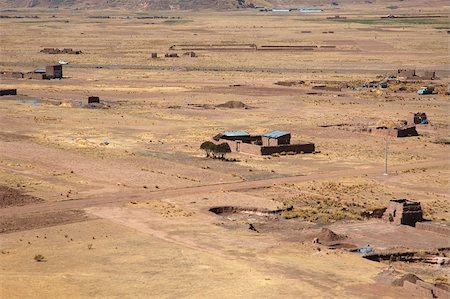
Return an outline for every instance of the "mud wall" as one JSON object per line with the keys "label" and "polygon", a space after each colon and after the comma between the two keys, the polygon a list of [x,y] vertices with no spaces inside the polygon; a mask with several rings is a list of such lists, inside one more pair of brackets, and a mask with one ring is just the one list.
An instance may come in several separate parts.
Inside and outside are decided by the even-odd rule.
{"label": "mud wall", "polygon": [[311,153],[315,151],[315,145],[312,143],[303,143],[301,144],[296,144],[284,145],[265,147],[261,147],[261,151],[262,155],[270,155],[276,153],[287,152],[302,153],[300,152],[307,153]]}
{"label": "mud wall", "polygon": [[9,95],[17,95],[17,89],[1,89],[0,92],[0,96]]}
{"label": "mud wall", "polygon": [[406,225],[415,226],[417,222],[423,221],[423,214],[420,203],[418,202],[404,201],[406,202],[396,201],[391,201],[388,207],[384,213],[382,217],[384,221],[389,222],[395,224],[401,224]]}
{"label": "mud wall", "polygon": [[40,73],[36,73],[30,72],[24,75],[24,78],[29,79],[33,79],[42,80],[47,78],[45,74]]}
{"label": "mud wall", "polygon": [[419,229],[433,232],[445,235],[450,237],[450,227],[445,226],[434,223],[423,222],[419,222],[417,223],[416,224],[416,228]]}
{"label": "mud wall", "polygon": [[21,72],[0,72],[0,78],[23,78],[24,76],[25,75]]}

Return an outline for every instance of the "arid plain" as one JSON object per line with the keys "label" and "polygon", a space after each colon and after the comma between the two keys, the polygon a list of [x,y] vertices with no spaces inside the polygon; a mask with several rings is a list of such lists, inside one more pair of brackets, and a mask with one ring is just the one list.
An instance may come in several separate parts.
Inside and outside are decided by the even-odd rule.
{"label": "arid plain", "polygon": [[[390,199],[403,198],[421,201],[425,219],[449,225],[449,101],[448,14],[442,18],[408,19],[380,19],[389,13],[384,6],[356,5],[316,14],[290,13],[280,14],[250,10],[219,12],[148,12],[30,9],[4,10],[2,16],[36,16],[40,18],[1,18],[0,70],[26,72],[65,60],[63,80],[1,79],[0,88],[17,88],[18,95],[0,97],[0,193],[4,199],[0,207],[0,296],[4,298],[406,298],[415,296],[381,275],[393,267],[398,275],[411,273],[428,282],[448,282],[448,267],[419,263],[380,263],[361,258],[361,254],[311,243],[325,226],[348,237],[355,248],[369,243],[377,250],[431,250],[450,247],[448,236],[366,218],[363,213],[387,206]],[[294,139],[315,142],[315,154],[259,156],[231,153],[234,162],[206,158],[199,145],[221,131],[243,130],[259,135],[276,129],[291,132]],[[368,133],[367,128],[376,125],[396,126],[415,112],[426,112],[433,129],[430,134],[403,138],[388,138],[388,174],[384,176],[385,138]],[[271,51],[195,50],[197,58],[182,54],[188,50],[168,50],[172,45],[232,45],[315,45],[314,50]],[[387,89],[361,87],[393,74],[399,69],[434,70],[437,80],[392,80]],[[217,215],[208,209],[224,206],[273,210],[294,207],[277,217],[254,215]],[[71,48],[83,51],[78,55],[39,53],[44,47]],[[448,11],[448,5],[437,2],[419,14],[437,15]],[[247,109],[216,107],[231,100],[246,103]],[[416,5],[395,10],[396,14],[419,15]],[[434,95],[417,95],[418,87],[435,85]],[[87,107],[87,96],[99,96],[103,105]],[[177,51],[179,58],[163,57]],[[326,19],[339,14],[347,19]],[[159,58],[151,59],[151,53],[158,53]]]}

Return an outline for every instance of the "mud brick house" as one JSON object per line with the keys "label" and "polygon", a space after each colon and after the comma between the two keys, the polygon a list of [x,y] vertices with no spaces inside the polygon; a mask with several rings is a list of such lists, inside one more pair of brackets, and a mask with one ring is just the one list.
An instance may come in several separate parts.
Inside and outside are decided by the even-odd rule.
{"label": "mud brick house", "polygon": [[24,76],[25,75],[21,72],[3,71],[1,71],[0,74],[0,78],[6,79],[11,78],[23,78]]}
{"label": "mud brick house", "polygon": [[9,95],[17,95],[17,89],[0,89],[0,96]]}
{"label": "mud brick house", "polygon": [[384,213],[382,217],[383,220],[394,224],[400,224],[412,226],[415,226],[417,222],[423,221],[423,214],[420,202],[411,201],[406,199],[399,199],[395,200],[391,200],[389,205]]}
{"label": "mud brick house", "polygon": [[427,116],[426,113],[422,112],[418,112],[416,113],[411,113],[410,120],[408,120],[408,123],[413,124],[427,124],[428,122]]}
{"label": "mud brick house", "polygon": [[77,55],[82,53],[82,51],[78,50],[74,50],[71,48],[65,48],[62,50],[61,50],[58,48],[45,48],[39,51],[42,53],[49,54],[63,54],[61,53],[68,54],[75,54]]}
{"label": "mud brick house", "polygon": [[40,51],[41,53],[50,54],[59,54],[61,51],[59,49],[55,48],[45,48]]}
{"label": "mud brick house", "polygon": [[88,104],[96,103],[100,103],[100,98],[97,96],[89,96],[88,99]]}
{"label": "mud brick house", "polygon": [[74,50],[71,48],[64,48],[61,52],[68,54],[73,54],[78,55],[82,53],[82,51],[78,50]]}
{"label": "mud brick house", "polygon": [[[244,131],[227,131],[229,132],[224,132],[220,133],[214,137],[212,138],[216,141],[223,140],[235,141],[250,142],[252,141],[252,137],[251,136],[248,132]],[[256,140],[254,137],[253,139]]]}
{"label": "mud brick house", "polygon": [[46,66],[46,75],[47,79],[54,79],[59,78],[57,79],[62,79],[63,77],[62,65],[52,65],[50,66]]}
{"label": "mud brick house", "polygon": [[262,135],[262,145],[265,146],[271,146],[286,145],[290,144],[291,136],[291,134],[287,132],[279,131],[273,131]]}
{"label": "mud brick house", "polygon": [[407,122],[411,125],[415,125],[416,130],[419,135],[432,135],[436,133],[436,130],[432,124],[430,124],[428,119],[426,113],[422,112],[419,112],[415,113],[411,113],[409,117]]}
{"label": "mud brick house", "polygon": [[390,135],[394,137],[403,137],[418,136],[418,133],[415,125],[404,125],[406,126],[397,127],[390,131]]}
{"label": "mud brick house", "polygon": [[315,147],[314,143],[306,142],[291,143],[291,134],[288,132],[278,131],[274,131],[261,135],[251,135],[245,131],[236,131],[232,132],[221,132],[212,139],[217,142],[224,142],[228,143],[232,152],[243,153],[257,155],[269,155],[277,153],[293,153],[297,154],[302,153],[311,153],[315,151]]}
{"label": "mud brick house", "polygon": [[43,69],[37,69],[31,72],[24,73],[20,72],[2,71],[0,71],[0,78],[4,79],[13,78],[37,79],[39,80],[48,79],[62,79],[63,77],[62,65],[51,65],[45,67],[47,68]]}
{"label": "mud brick house", "polygon": [[393,128],[389,128],[385,126],[373,126],[368,128],[368,132],[374,135],[383,136],[388,136],[401,138],[402,137],[418,136],[418,133],[415,125],[405,125],[399,127]]}
{"label": "mud brick house", "polygon": [[32,72],[28,72],[24,74],[24,78],[29,79],[35,79],[39,80],[48,79],[46,75],[46,71],[41,69],[37,69]]}

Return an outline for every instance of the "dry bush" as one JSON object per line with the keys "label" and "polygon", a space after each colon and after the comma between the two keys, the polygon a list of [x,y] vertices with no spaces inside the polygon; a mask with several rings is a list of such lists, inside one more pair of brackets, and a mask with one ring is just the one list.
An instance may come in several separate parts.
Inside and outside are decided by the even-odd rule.
{"label": "dry bush", "polygon": [[39,254],[38,254],[34,256],[34,260],[37,262],[42,262],[46,261],[45,257],[43,255]]}

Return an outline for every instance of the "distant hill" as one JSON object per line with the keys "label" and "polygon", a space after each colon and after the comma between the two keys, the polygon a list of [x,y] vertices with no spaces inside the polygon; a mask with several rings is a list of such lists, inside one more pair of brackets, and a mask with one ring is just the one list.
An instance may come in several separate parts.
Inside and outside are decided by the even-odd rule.
{"label": "distant hill", "polygon": [[[188,10],[211,9],[220,10],[244,8],[256,6],[275,7],[300,7],[323,6],[330,6],[332,2],[350,1],[354,0],[0,0],[0,8],[30,8],[34,7],[43,8],[88,8],[97,9],[112,8],[136,10]],[[383,1],[391,1],[389,0],[380,0]],[[364,0],[356,0],[363,2]]]}
{"label": "distant hill", "polygon": [[178,10],[201,9],[232,9],[249,7],[251,3],[244,0],[0,0],[0,7],[5,8],[23,8],[27,7],[60,8],[91,8],[95,9],[108,8],[123,8],[137,10],[145,10],[149,9],[156,10]]}
{"label": "distant hill", "polygon": [[[111,8],[135,10],[196,10],[207,9],[222,10],[244,8],[256,6],[277,7],[336,7],[339,5],[364,4],[369,5],[373,3],[390,5],[394,1],[390,0],[0,0],[0,8],[4,9],[9,8],[30,8],[34,7],[43,8],[79,8],[104,9]],[[403,2],[397,6],[408,6],[422,4],[426,2],[423,0],[398,0]],[[444,3],[448,0],[427,0],[428,5],[436,3],[440,5],[449,5]]]}

